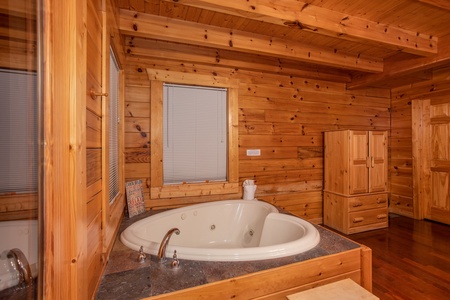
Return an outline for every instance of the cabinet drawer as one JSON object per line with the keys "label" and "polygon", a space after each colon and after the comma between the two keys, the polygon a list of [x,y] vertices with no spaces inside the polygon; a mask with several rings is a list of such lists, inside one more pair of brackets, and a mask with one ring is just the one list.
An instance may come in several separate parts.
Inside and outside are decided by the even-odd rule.
{"label": "cabinet drawer", "polygon": [[366,210],[369,209],[383,208],[387,208],[388,196],[388,195],[384,193],[384,194],[369,195],[357,197],[354,197],[348,198],[348,206],[349,212]]}
{"label": "cabinet drawer", "polygon": [[349,213],[349,228],[357,227],[362,226],[379,223],[386,223],[388,220],[388,212],[386,208],[379,208],[381,209],[377,209],[361,211]]}

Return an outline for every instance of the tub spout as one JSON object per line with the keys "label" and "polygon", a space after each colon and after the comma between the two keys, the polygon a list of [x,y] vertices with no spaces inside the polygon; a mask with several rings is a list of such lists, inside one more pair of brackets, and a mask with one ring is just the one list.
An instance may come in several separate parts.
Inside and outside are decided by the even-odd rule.
{"label": "tub spout", "polygon": [[16,265],[20,274],[19,285],[27,286],[32,285],[33,281],[33,277],[31,271],[28,261],[23,253],[20,249],[16,248],[14,248],[9,251],[7,255],[8,258],[13,258]]}
{"label": "tub spout", "polygon": [[180,230],[177,228],[172,228],[167,232],[162,240],[159,248],[158,255],[157,254],[160,263],[162,263],[166,261],[166,255],[165,257],[166,248],[173,233],[177,234],[178,235],[180,234]]}

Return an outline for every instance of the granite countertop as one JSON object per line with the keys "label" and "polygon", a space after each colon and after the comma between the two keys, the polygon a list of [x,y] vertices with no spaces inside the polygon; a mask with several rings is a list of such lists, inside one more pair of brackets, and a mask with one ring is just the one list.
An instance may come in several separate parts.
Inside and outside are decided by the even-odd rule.
{"label": "granite countertop", "polygon": [[23,284],[21,285],[17,285],[0,291],[0,299],[3,300],[23,300],[38,299],[38,285],[37,278],[34,278],[31,284],[27,285]]}
{"label": "granite countertop", "polygon": [[359,245],[331,231],[316,225],[321,237],[320,243],[314,248],[303,253],[282,258],[241,262],[217,262],[184,260],[180,259],[180,268],[171,268],[171,255],[165,264],[160,264],[155,256],[147,255],[146,261],[141,263],[137,261],[138,252],[130,249],[123,245],[119,239],[120,233],[135,221],[160,212],[150,211],[130,219],[125,216],[120,228],[119,233],[112,251],[104,274],[96,296],[96,300],[105,299],[139,299],[175,291],[247,274],[294,263],[358,248]]}

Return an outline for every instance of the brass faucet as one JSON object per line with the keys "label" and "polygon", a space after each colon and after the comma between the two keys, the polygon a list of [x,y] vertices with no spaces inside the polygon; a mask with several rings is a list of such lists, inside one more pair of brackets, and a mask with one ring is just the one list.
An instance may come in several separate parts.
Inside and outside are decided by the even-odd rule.
{"label": "brass faucet", "polygon": [[158,253],[157,257],[158,257],[160,263],[164,263],[166,260],[165,251],[166,253],[166,248],[173,233],[177,234],[178,235],[180,234],[180,230],[177,228],[172,228],[166,233],[161,242]]}

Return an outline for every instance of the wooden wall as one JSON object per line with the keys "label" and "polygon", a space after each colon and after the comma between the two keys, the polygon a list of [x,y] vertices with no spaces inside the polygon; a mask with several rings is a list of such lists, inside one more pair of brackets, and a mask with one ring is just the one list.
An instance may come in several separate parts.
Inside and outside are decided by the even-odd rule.
{"label": "wooden wall", "polygon": [[390,211],[403,215],[411,217],[420,217],[417,212],[417,208],[414,207],[413,196],[413,159],[412,148],[413,144],[412,131],[412,102],[427,99],[431,100],[446,97],[450,97],[450,68],[444,68],[433,73],[433,79],[428,81],[407,85],[392,89],[391,138],[390,190],[391,194],[390,201]]}
{"label": "wooden wall", "polygon": [[[120,37],[118,36],[117,5],[114,0],[87,0],[87,20],[86,24],[87,34],[87,43],[86,104],[86,198],[87,226],[87,268],[88,296],[93,297],[99,283],[109,255],[114,243],[123,214],[125,200],[123,178],[123,174],[119,170],[119,194],[110,204],[109,193],[109,150],[108,146],[109,126],[109,81],[110,47],[114,50],[119,66],[123,56]],[[119,103],[123,103],[123,90],[119,84]],[[91,92],[104,95],[92,96]]]}
{"label": "wooden wall", "polygon": [[32,71],[36,71],[37,65],[37,49],[36,16],[36,5],[35,1],[18,0],[16,1],[1,1],[0,4],[0,54],[0,67],[8,69]]}
{"label": "wooden wall", "polygon": [[102,43],[104,26],[104,14],[102,10],[102,0],[87,0],[87,19],[86,23],[87,35],[86,44],[87,52],[86,97],[86,187],[86,192],[87,234],[87,270],[88,296],[91,297],[94,293],[105,264],[102,255],[103,244],[102,229],[102,212],[104,208],[102,204],[107,193],[103,187],[103,180],[102,163],[104,152],[103,132],[102,129],[103,102],[108,100],[104,97],[91,98],[88,91],[92,90],[100,93],[104,88],[102,80],[103,66],[103,62],[102,58],[105,54]]}
{"label": "wooden wall", "polygon": [[[246,179],[256,179],[257,188],[256,197],[282,207],[302,217],[318,222],[322,221],[323,149],[323,131],[340,129],[357,129],[390,130],[390,90],[374,89],[367,89],[355,91],[346,91],[345,83],[320,80],[320,75],[315,78],[281,75],[266,71],[269,67],[264,67],[259,71],[246,69],[245,63],[235,69],[219,65],[206,65],[190,63],[188,58],[179,62],[168,59],[142,59],[130,57],[126,60],[125,73],[125,180],[142,179],[146,184],[144,188],[146,207],[152,209],[220,199],[242,198],[242,192],[233,195],[211,196],[164,199],[151,199],[149,189],[151,179],[150,174],[150,83],[147,77],[146,68],[210,75],[233,78],[240,80],[239,97],[239,169],[240,185]],[[261,149],[261,157],[246,157],[246,149]]]}
{"label": "wooden wall", "polygon": [[[44,150],[45,159],[43,196],[45,200],[44,211],[45,220],[44,237],[44,275],[43,294],[45,299],[93,299],[119,228],[125,202],[123,188],[111,205],[109,201],[109,189],[107,177],[108,155],[106,140],[108,126],[107,95],[91,98],[91,89],[98,93],[108,92],[110,43],[116,49],[121,50],[119,37],[113,38],[117,33],[117,4],[115,0],[70,0],[64,1],[44,0],[44,50],[43,58],[45,71],[44,78],[44,137],[46,146]],[[123,53],[118,52],[118,57],[122,57]]]}

